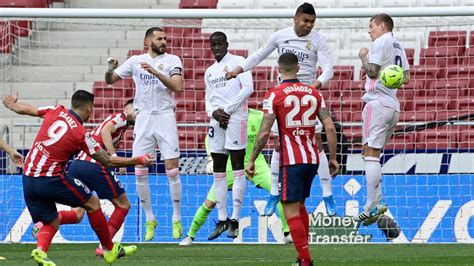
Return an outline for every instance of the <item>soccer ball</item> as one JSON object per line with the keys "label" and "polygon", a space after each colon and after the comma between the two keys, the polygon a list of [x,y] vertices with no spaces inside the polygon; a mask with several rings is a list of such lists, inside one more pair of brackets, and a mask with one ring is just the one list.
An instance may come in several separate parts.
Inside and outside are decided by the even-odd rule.
{"label": "soccer ball", "polygon": [[387,87],[387,88],[396,89],[400,88],[402,86],[404,79],[404,72],[402,68],[400,66],[396,65],[389,65],[380,72],[380,79],[383,85]]}

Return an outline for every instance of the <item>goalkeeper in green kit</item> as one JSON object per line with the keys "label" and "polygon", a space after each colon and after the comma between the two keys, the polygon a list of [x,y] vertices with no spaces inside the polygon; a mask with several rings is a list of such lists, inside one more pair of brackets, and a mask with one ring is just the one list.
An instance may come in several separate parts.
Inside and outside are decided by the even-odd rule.
{"label": "goalkeeper in green kit", "polygon": [[[214,209],[216,204],[215,201],[214,189],[212,185],[209,191],[206,199],[196,212],[190,228],[185,239],[180,242],[180,245],[191,245],[196,234],[209,216],[210,212]],[[263,112],[249,108],[248,116],[247,131],[247,139],[246,154],[244,160],[244,167],[246,165],[254,146],[260,127],[263,117]],[[270,192],[271,181],[270,180],[271,172],[267,162],[262,154],[260,154],[255,162],[256,175],[250,181],[258,188],[262,188]],[[288,225],[282,214],[282,208],[279,202],[278,207],[283,230],[285,236],[284,241],[288,243],[292,242]],[[226,173],[228,188],[231,190],[234,178],[231,163],[229,158],[226,169]],[[207,164],[206,171],[212,173],[212,160],[210,156]],[[216,239],[221,234],[213,234],[213,231],[208,238],[210,240]],[[206,139],[206,150],[208,154],[210,154],[207,143],[207,137]]]}

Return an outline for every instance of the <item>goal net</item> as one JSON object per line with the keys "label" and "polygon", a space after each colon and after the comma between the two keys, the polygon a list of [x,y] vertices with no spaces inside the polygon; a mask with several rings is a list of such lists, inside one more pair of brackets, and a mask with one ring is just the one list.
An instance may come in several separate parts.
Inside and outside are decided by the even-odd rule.
{"label": "goal net", "polygon": [[[134,96],[134,83],[130,78],[108,86],[104,81],[108,57],[117,57],[122,64],[129,56],[144,53],[144,32],[151,26],[163,27],[167,35],[167,52],[179,56],[184,64],[185,90],[175,95],[181,152],[180,165],[183,188],[182,205],[182,222],[186,234],[195,213],[204,200],[214,179],[204,171],[207,159],[204,149],[208,118],[205,112],[204,89],[204,71],[214,62],[209,45],[209,34],[218,30],[227,34],[230,53],[247,56],[263,45],[272,33],[281,28],[292,26],[292,19],[32,19],[4,19],[0,20],[0,96],[18,92],[20,100],[38,106],[61,104],[69,108],[71,94],[80,88],[95,94],[94,114],[88,124],[90,128],[111,113],[121,111],[125,102]],[[394,135],[381,156],[383,167],[383,196],[389,207],[388,215],[394,218],[401,228],[401,234],[394,242],[408,243],[443,242],[473,242],[474,228],[471,218],[474,210],[473,191],[474,166],[472,113],[474,109],[474,81],[471,77],[474,73],[474,30],[472,17],[423,17],[395,18],[395,36],[405,48],[409,59],[412,81],[397,91],[401,106],[400,120]],[[370,47],[371,42],[367,32],[370,18],[317,18],[316,27],[326,38],[332,53],[334,65],[334,78],[321,89],[339,129],[338,156],[343,172],[331,183],[339,217],[326,217],[318,179],[314,181],[311,198],[307,200],[308,211],[315,214],[311,220],[311,243],[346,242],[386,242],[385,238],[376,225],[356,230],[354,222],[348,217],[357,214],[364,204],[366,196],[364,165],[361,155],[362,97],[365,77],[357,55],[360,47]],[[30,242],[32,222],[23,200],[20,170],[9,165],[7,156],[0,152],[0,242]],[[281,224],[276,215],[267,218],[261,215],[269,193],[248,183],[239,226],[242,234],[234,242],[282,242]],[[149,179],[153,209],[158,221],[155,242],[173,242],[171,235],[172,206],[163,161],[150,169]],[[133,168],[129,168],[126,174],[120,176],[132,205],[124,226],[115,239],[125,242],[143,241],[145,217],[136,192]],[[8,127],[9,143],[26,154],[39,128],[41,119],[18,116],[1,107],[0,124]],[[261,109],[262,100],[267,89],[275,85],[278,73],[275,67],[277,56],[275,52],[253,71],[255,91],[248,102],[251,108]],[[55,241],[97,241],[88,223],[84,221],[80,224],[61,227]],[[217,219],[217,213],[213,212],[196,236],[196,241],[205,242]],[[134,133],[130,129],[124,137],[119,154],[130,156]],[[104,200],[103,209],[109,216],[113,206]],[[219,238],[214,242],[230,242],[229,238]],[[270,145],[264,152],[270,154]]]}

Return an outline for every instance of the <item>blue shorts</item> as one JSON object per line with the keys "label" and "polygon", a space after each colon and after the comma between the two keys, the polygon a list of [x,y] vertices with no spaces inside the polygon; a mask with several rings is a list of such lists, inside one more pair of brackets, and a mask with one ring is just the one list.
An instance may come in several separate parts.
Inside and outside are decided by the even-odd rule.
{"label": "blue shorts", "polygon": [[58,213],[56,207],[56,203],[67,205],[73,207],[80,207],[91,198],[92,193],[88,187],[80,181],[69,176],[41,177],[32,177],[23,175],[22,181],[23,185],[23,191],[25,202],[32,218],[33,222],[37,222],[50,223],[58,217]]}
{"label": "blue shorts", "polygon": [[116,198],[125,192],[123,186],[117,176],[113,172],[101,165],[87,161],[79,160],[74,160],[70,165],[68,174],[72,177],[79,179],[85,183],[88,187],[95,191],[100,199],[106,199],[110,200]]}
{"label": "blue shorts", "polygon": [[284,166],[280,168],[279,179],[280,200],[284,202],[291,202],[302,201],[309,197],[312,183],[314,177],[317,173],[318,165],[314,164],[299,164],[295,165]]}

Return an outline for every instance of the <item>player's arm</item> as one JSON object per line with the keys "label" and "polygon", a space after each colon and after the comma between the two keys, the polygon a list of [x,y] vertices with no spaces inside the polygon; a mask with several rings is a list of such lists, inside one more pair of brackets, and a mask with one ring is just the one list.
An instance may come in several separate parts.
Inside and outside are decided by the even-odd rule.
{"label": "player's arm", "polygon": [[247,72],[240,74],[237,78],[240,82],[241,88],[239,92],[233,100],[224,108],[224,112],[230,115],[236,111],[241,104],[245,101],[253,94],[254,90],[253,84],[252,73],[248,71]]}
{"label": "player's arm", "polygon": [[18,100],[18,92],[16,96],[8,95],[3,98],[3,103],[5,107],[14,112],[21,115],[40,116],[38,112],[38,108],[29,104],[23,103],[19,103]]}
{"label": "player's arm", "polygon": [[381,68],[381,65],[373,63],[369,63],[369,60],[368,55],[369,51],[368,49],[364,47],[365,48],[361,48],[358,55],[361,60],[362,64],[362,67],[370,79],[377,79]]}
{"label": "player's arm", "polygon": [[19,167],[23,167],[23,163],[24,159],[22,155],[15,150],[14,148],[9,145],[2,139],[0,139],[0,150],[4,150],[11,158],[14,163]]}
{"label": "player's arm", "polygon": [[319,89],[321,87],[326,84],[333,78],[334,74],[332,59],[330,50],[325,39],[322,38],[319,43],[317,50],[317,52],[319,64],[322,70],[322,71],[321,75],[310,85],[312,86]]}
{"label": "player's arm", "polygon": [[329,160],[330,174],[333,176],[337,175],[339,169],[339,165],[337,161],[336,156],[337,137],[335,127],[329,111],[326,107],[321,107],[318,113],[318,117],[322,123],[324,127],[326,134],[328,143],[329,153]]}
{"label": "player's arm", "polygon": [[152,66],[146,62],[141,62],[140,64],[142,68],[159,79],[167,88],[174,92],[178,92],[182,91],[183,87],[182,66],[180,62],[170,71],[169,76],[166,75],[162,72],[157,70]]}
{"label": "player's arm", "polygon": [[404,80],[403,84],[408,84],[410,82],[411,76],[411,75],[409,70],[405,70],[404,73]]}
{"label": "player's arm", "polygon": [[112,84],[116,82],[117,81],[123,79],[114,71],[118,66],[118,60],[114,58],[108,58],[108,69],[105,74],[105,80],[107,84]]}
{"label": "player's arm", "polygon": [[267,44],[248,57],[236,67],[233,71],[226,73],[226,79],[230,79],[235,78],[241,73],[245,72],[252,69],[270,55],[277,47],[276,38],[274,33],[271,38],[268,40]]}
{"label": "player's arm", "polygon": [[104,144],[107,152],[108,152],[108,154],[112,155],[116,153],[115,146],[114,148],[112,134],[115,133],[116,129],[116,128],[113,122],[108,122],[101,130],[101,137]]}

